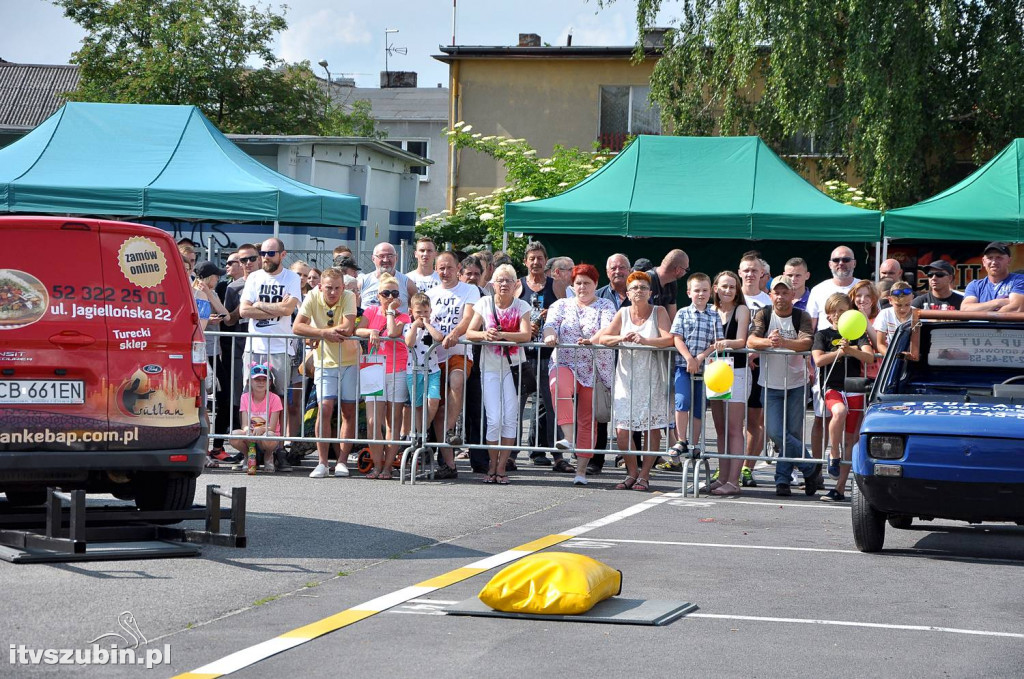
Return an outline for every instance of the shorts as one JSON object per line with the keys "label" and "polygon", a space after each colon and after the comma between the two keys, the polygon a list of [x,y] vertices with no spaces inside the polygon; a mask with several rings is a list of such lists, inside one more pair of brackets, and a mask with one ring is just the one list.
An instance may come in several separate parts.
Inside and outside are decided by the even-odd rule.
{"label": "shorts", "polygon": [[473,365],[473,360],[467,356],[463,355],[451,355],[444,364],[441,365],[441,369],[447,379],[447,373],[458,370],[462,370],[467,379],[471,373]]}
{"label": "shorts", "polygon": [[317,370],[314,382],[316,388],[318,401],[338,400],[340,386],[341,401],[345,403],[356,403],[358,395],[358,365],[349,365],[336,368],[322,368]]}
{"label": "shorts", "polygon": [[[691,381],[691,376],[686,370],[685,366],[676,365],[674,374],[675,408],[676,412],[693,412],[693,418],[702,419],[704,407],[703,408],[704,386],[702,376],[698,375],[699,379]],[[691,405],[691,383],[692,385],[692,403]]]}
{"label": "shorts", "polygon": [[247,351],[243,353],[243,364],[242,369],[243,387],[248,385],[249,374],[251,366],[258,363],[269,363],[272,378],[270,390],[284,400],[287,388],[292,384],[301,381],[297,371],[297,366],[292,364],[292,357],[286,353],[257,354]]}
{"label": "shorts", "polygon": [[[424,385],[424,376],[422,372],[416,373],[407,373],[406,378],[409,400],[412,401],[414,390],[416,402],[411,403],[415,407],[422,407],[423,403]],[[429,373],[426,380],[426,386],[427,398],[430,400],[440,400],[441,390],[441,373],[439,371]]]}
{"label": "shorts", "polygon": [[748,367],[734,368],[734,373],[733,384],[731,388],[731,397],[723,402],[732,403],[747,403],[749,399],[751,390],[751,377]]}
{"label": "shorts", "polygon": [[820,386],[816,379],[812,384],[811,389],[814,414],[815,418],[827,418],[831,416],[830,412],[826,407],[821,393]]}
{"label": "shorts", "polygon": [[853,434],[858,432],[864,409],[864,394],[848,394],[834,389],[830,389],[825,392],[824,402],[829,412],[836,403],[846,403],[848,410],[845,426],[845,432],[849,434]]}
{"label": "shorts", "polygon": [[750,375],[750,386],[749,395],[746,401],[748,408],[763,409],[763,387],[759,384],[760,368],[760,363],[756,367],[748,368]]}
{"label": "shorts", "polygon": [[365,396],[364,400],[369,403],[376,402],[384,402],[406,404],[409,399],[407,373],[403,372],[392,372],[385,375],[384,393],[383,396]]}

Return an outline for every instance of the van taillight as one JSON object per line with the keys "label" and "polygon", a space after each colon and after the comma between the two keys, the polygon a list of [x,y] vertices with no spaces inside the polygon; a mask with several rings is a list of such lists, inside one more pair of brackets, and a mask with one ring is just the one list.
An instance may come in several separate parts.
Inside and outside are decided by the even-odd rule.
{"label": "van taillight", "polygon": [[196,326],[192,337],[191,352],[192,367],[195,374],[201,381],[206,378],[208,366],[207,361],[206,341],[200,327]]}

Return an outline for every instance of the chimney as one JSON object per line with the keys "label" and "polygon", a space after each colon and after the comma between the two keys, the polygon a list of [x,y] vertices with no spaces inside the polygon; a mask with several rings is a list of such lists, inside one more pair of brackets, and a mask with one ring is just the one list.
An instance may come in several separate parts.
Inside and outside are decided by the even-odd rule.
{"label": "chimney", "polygon": [[567,36],[566,46],[571,48],[572,44],[572,39],[573,37],[571,31]]}
{"label": "chimney", "polygon": [[519,33],[519,47],[541,47],[541,39],[539,35],[534,33]]}
{"label": "chimney", "polygon": [[380,74],[380,88],[417,88],[417,73],[409,71],[382,71]]}
{"label": "chimney", "polygon": [[644,34],[643,44],[645,49],[662,49],[665,45],[666,35],[670,28],[664,27],[653,27],[646,30]]}

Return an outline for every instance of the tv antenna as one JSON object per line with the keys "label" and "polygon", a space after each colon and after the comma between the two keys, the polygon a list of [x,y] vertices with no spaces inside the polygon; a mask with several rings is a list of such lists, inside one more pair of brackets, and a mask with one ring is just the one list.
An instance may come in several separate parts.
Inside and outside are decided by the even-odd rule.
{"label": "tv antenna", "polygon": [[400,29],[394,28],[390,29],[385,29],[385,83],[389,88],[391,84],[388,59],[395,54],[407,55],[407,47],[397,47],[389,43],[388,35],[391,34],[398,33]]}

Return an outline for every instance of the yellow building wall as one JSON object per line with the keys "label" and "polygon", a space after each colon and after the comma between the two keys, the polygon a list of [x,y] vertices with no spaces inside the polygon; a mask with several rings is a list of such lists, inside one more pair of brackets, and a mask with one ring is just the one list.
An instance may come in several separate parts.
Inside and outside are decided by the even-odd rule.
{"label": "yellow building wall", "polygon": [[[551,155],[556,144],[590,150],[598,138],[600,117],[600,87],[604,85],[648,85],[656,61],[652,58],[634,66],[626,58],[606,59],[532,59],[464,59],[451,71],[458,74],[458,82],[453,84],[452,91],[458,98],[458,119],[473,126],[473,132],[527,139],[541,157]],[[504,171],[499,162],[473,151],[462,151],[459,155],[456,183],[456,198],[474,192],[483,195],[504,184]]]}

